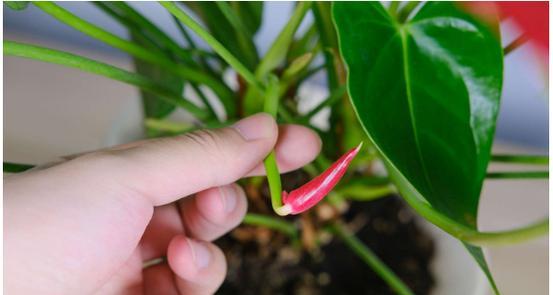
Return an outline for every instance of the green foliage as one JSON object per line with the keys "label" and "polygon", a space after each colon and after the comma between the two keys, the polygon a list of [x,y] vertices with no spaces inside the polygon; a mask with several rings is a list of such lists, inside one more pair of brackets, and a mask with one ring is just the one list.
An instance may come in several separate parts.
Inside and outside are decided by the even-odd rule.
{"label": "green foliage", "polygon": [[[260,111],[268,112],[280,122],[302,124],[316,130],[323,140],[323,150],[314,163],[303,168],[310,176],[316,175],[343,151],[369,137],[373,145],[363,150],[354,162],[357,172],[348,174],[329,200],[348,200],[369,201],[399,191],[407,202],[422,216],[462,241],[488,277],[497,292],[480,247],[522,241],[548,233],[548,219],[524,227],[502,232],[479,232],[476,223],[481,188],[485,178],[548,178],[548,171],[512,172],[486,172],[489,161],[546,165],[549,157],[537,156],[490,155],[501,93],[503,55],[498,36],[498,26],[484,25],[451,3],[429,2],[413,15],[421,4],[413,1],[402,6],[393,2],[387,11],[379,2],[300,2],[296,4],[289,20],[264,56],[259,56],[253,37],[262,25],[263,2],[183,2],[188,10],[171,1],[160,3],[170,14],[187,43],[182,45],[125,2],[94,2],[96,6],[128,30],[130,38],[123,38],[77,16],[53,2],[33,2],[41,10],[71,27],[130,55],[134,62],[134,73],[92,59],[53,49],[4,40],[4,54],[59,64],[133,85],[140,89],[146,117],[144,123],[150,136],[175,135],[201,128],[215,128],[227,126],[241,117]],[[399,294],[411,294],[406,286],[366,247],[338,222],[328,229],[340,238]],[[305,113],[298,112],[297,91],[307,79],[324,70],[327,80],[329,97]],[[281,231],[289,235],[295,246],[300,242],[297,225],[271,216],[247,215],[245,223]],[[274,150],[264,161],[274,208],[281,207],[281,182]],[[324,109],[330,109],[330,130],[321,130],[311,124],[312,117]],[[167,117],[178,107],[188,110],[197,120],[193,122],[172,122]],[[376,158],[382,158],[390,176],[384,178],[371,175],[371,163]],[[203,86],[213,91],[213,98],[226,110],[223,119],[217,116]],[[190,85],[205,107],[198,106],[182,95],[184,85]],[[230,66],[236,73],[237,89],[232,89],[221,75]],[[19,172],[28,169],[33,165],[4,163],[4,171]],[[313,13],[314,20],[301,35],[296,32],[308,13]],[[6,1],[6,5],[13,9],[23,10],[29,2]],[[195,44],[192,34],[199,36],[210,48],[205,50]],[[197,18],[192,18],[186,11],[192,11]],[[323,64],[312,65],[322,58]]]}
{"label": "green foliage", "polygon": [[16,10],[23,10],[27,8],[30,2],[31,1],[4,1],[4,4],[11,9]]}
{"label": "green foliage", "polygon": [[[380,3],[334,3],[334,16],[340,39],[340,49],[349,70],[348,85],[352,103],[364,128],[386,161],[396,183],[408,182],[435,210],[468,227],[475,228],[480,193],[490,156],[501,92],[503,63],[501,43],[492,32],[497,30],[488,28],[450,3],[438,2],[427,3],[415,16],[405,23],[400,23],[389,15]],[[470,248],[484,270],[488,272],[479,249]],[[402,185],[398,185],[402,194],[411,193]]]}
{"label": "green foliage", "polygon": [[[147,63],[135,58],[134,61],[133,59],[136,72],[153,80],[159,83],[167,85],[172,90],[176,93],[183,93],[184,81],[178,77],[169,73],[158,66]],[[153,95],[145,91],[141,91],[141,94],[143,102],[144,115],[148,118],[163,118],[170,114],[175,108],[175,106],[158,99]],[[131,38],[139,44],[143,45],[139,37],[131,33]]]}
{"label": "green foliage", "polygon": [[185,1],[184,4],[194,11],[206,26],[212,36],[216,39],[236,57],[244,63],[248,69],[253,70],[259,61],[257,51],[254,43],[253,38],[261,23],[261,19],[263,10],[263,2],[232,2],[228,3],[208,2],[201,2]]}
{"label": "green foliage", "polygon": [[206,118],[207,114],[204,110],[198,107],[187,100],[183,99],[181,95],[163,85],[158,84],[157,82],[143,76],[100,62],[69,53],[48,48],[36,46],[5,40],[4,43],[4,54],[34,59],[46,62],[53,63],[75,68],[87,72],[99,75],[136,86],[154,95],[152,96],[171,104],[181,107],[188,111],[200,119]]}

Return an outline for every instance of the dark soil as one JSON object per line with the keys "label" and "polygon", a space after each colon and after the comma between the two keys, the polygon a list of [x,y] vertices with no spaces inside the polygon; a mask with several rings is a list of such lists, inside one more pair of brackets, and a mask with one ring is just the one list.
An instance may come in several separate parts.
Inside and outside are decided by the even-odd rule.
{"label": "dark soil", "polygon": [[[225,253],[228,263],[228,275],[218,294],[379,294],[395,294],[380,277],[337,238],[332,237],[322,231],[312,230],[321,233],[318,238],[326,242],[309,246],[309,235],[302,237],[303,247],[293,247],[286,236],[263,228],[247,226],[241,226],[228,235],[216,241]],[[416,224],[416,220],[410,210],[398,196],[392,196],[369,202],[354,202],[341,218],[353,232],[371,249],[417,294],[429,294],[433,284],[433,278],[428,267],[434,251],[432,239]],[[302,224],[316,224],[310,227],[316,227],[317,222],[305,223],[303,218],[315,218],[306,216],[301,217]],[[255,201],[249,200],[256,208]]]}

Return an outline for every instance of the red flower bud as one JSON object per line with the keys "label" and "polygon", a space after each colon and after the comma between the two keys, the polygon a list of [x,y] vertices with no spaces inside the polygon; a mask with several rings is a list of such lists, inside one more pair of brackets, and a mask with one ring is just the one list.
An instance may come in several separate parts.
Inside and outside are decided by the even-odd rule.
{"label": "red flower bud", "polygon": [[283,206],[277,209],[276,211],[279,215],[298,214],[307,210],[314,206],[324,198],[335,186],[344,175],[351,162],[360,150],[362,143],[360,143],[357,147],[350,150],[335,162],[325,171],[307,183],[289,193],[285,191],[282,192],[282,198]]}

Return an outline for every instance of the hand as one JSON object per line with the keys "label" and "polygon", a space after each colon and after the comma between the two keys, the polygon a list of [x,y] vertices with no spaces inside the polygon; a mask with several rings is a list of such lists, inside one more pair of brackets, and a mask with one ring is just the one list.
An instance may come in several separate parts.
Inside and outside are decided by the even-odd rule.
{"label": "hand", "polygon": [[[210,242],[239,224],[247,210],[247,201],[243,190],[234,183],[241,177],[264,174],[262,161],[272,148],[276,148],[278,164],[283,172],[299,168],[312,160],[320,150],[320,141],[315,133],[306,128],[292,125],[278,127],[270,115],[258,114],[240,121],[232,127],[216,130],[205,130],[174,137],[143,141],[88,154],[46,169],[30,171],[4,178],[4,281],[6,294],[86,294],[96,292],[102,294],[212,294],[223,282],[226,271],[226,263],[222,251]],[[143,262],[166,255],[167,262],[143,269]]]}

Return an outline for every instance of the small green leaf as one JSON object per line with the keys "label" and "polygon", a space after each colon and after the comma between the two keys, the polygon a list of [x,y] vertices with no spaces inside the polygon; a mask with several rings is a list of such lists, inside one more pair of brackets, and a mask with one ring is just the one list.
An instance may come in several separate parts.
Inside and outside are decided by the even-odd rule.
{"label": "small green leaf", "polygon": [[17,11],[26,9],[30,2],[31,1],[4,1],[4,4],[10,8],[10,9],[15,10]]}
{"label": "small green leaf", "polygon": [[290,80],[297,76],[300,72],[306,68],[312,60],[313,56],[313,54],[309,52],[300,56],[293,60],[289,67],[285,70],[282,76],[283,81],[284,80]]}
{"label": "small green leaf", "polygon": [[[363,3],[350,3],[336,2],[333,8],[333,14],[339,37],[340,50],[348,68],[348,88],[352,103],[363,127],[386,162],[392,178],[403,195],[417,193],[418,202],[428,202],[436,211],[469,228],[476,229],[477,210],[482,186],[490,156],[499,104],[502,82],[503,58],[501,45],[496,35],[497,27],[489,28],[449,2],[428,2],[416,14],[405,23],[400,23],[391,17],[379,2]],[[469,251],[489,277],[491,284],[495,287],[479,248],[470,246]]]}

